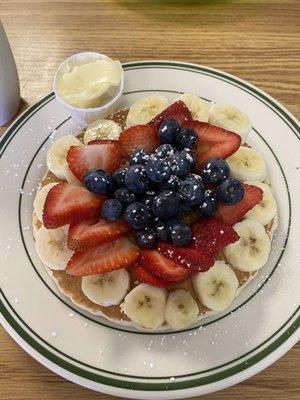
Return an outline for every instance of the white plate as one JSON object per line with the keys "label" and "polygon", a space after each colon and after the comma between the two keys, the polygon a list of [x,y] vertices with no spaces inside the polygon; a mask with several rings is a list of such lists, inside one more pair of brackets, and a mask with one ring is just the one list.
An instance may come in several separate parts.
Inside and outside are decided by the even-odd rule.
{"label": "white plate", "polygon": [[177,62],[151,61],[123,64],[126,72],[124,94],[120,101],[120,107],[129,105],[136,99],[151,93],[162,94],[173,100],[179,92],[193,92],[211,101],[231,103],[239,107],[250,116],[253,126],[249,142],[264,154],[279,207],[279,226],[273,241],[273,249],[268,263],[224,314],[206,319],[201,326],[175,333],[169,332],[151,334],[120,327],[103,319],[84,312],[59,293],[35,253],[31,224],[32,204],[38,182],[46,170],[45,161],[46,152],[53,140],[70,132],[74,134],[79,130],[51,93],[24,112],[7,131],[1,142],[1,163],[0,190],[1,200],[0,221],[2,322],[5,328],[24,349],[48,368],[74,382],[96,390],[125,397],[149,399],[177,399],[212,392],[241,381],[265,368],[285,353],[299,338],[300,268],[299,228],[300,224],[300,168],[300,146],[298,121],[281,105],[265,93],[238,78],[207,67]]}

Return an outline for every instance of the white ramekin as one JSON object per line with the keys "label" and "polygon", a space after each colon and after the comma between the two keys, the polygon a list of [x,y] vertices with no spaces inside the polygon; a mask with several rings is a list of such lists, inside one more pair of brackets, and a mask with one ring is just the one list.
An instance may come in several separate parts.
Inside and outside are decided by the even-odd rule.
{"label": "white ramekin", "polygon": [[115,109],[116,102],[120,97],[122,95],[124,83],[124,75],[123,75],[116,94],[112,100],[105,104],[96,108],[76,108],[65,102],[63,98],[58,95],[56,91],[56,81],[58,73],[65,64],[77,64],[76,61],[81,60],[88,61],[92,61],[96,59],[107,59],[112,60],[104,54],[93,52],[82,52],[71,56],[62,62],[59,66],[55,74],[53,82],[53,88],[56,98],[68,111],[71,116],[81,127],[85,127],[99,118],[102,118],[106,116]]}

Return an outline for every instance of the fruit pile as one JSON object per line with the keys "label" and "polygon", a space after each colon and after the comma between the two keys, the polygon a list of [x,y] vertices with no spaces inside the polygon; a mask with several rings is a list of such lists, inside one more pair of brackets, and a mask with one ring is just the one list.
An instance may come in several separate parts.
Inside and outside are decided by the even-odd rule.
{"label": "fruit pile", "polygon": [[[111,197],[103,203],[101,210],[101,217],[108,221],[116,221],[123,216],[128,225],[136,231],[136,240],[140,247],[147,248],[155,248],[158,241],[169,241],[178,246],[186,246],[190,244],[192,239],[191,230],[189,226],[183,223],[185,216],[194,212],[201,216],[212,217],[217,210],[219,202],[230,205],[239,203],[244,195],[244,187],[239,181],[229,178],[230,169],[226,161],[221,158],[208,159],[202,166],[198,165],[197,155],[195,150],[198,145],[198,135],[192,127],[181,128],[176,119],[168,118],[166,112],[163,118],[157,118],[149,125],[134,127],[127,130],[122,134],[120,142],[129,154],[129,166],[118,169],[111,174],[102,169],[92,169],[85,174],[84,181],[86,188],[91,192],[97,194],[107,194]],[[237,135],[232,134],[231,152],[240,144]],[[184,107],[180,111],[181,119],[188,120],[189,115]],[[178,112],[181,103],[173,105]],[[194,174],[196,167],[200,174]],[[172,116],[172,109],[167,113]],[[132,146],[140,148],[132,150]],[[219,157],[223,155],[219,149]]]}
{"label": "fruit pile", "polygon": [[81,187],[60,183],[52,188],[46,198],[43,215],[44,226],[50,230],[70,223],[68,234],[68,247],[75,251],[68,263],[66,271],[69,275],[81,276],[99,274],[133,265],[138,260],[135,273],[139,280],[157,286],[166,286],[180,283],[197,271],[206,271],[213,265],[222,248],[238,240],[239,236],[231,226],[237,222],[262,199],[262,190],[255,186],[244,184],[230,177],[230,169],[225,159],[237,151],[241,143],[240,135],[206,123],[192,120],[190,112],[182,101],[176,101],[146,125],[137,125],[123,131],[119,140],[93,140],[86,145],[71,146],[66,155],[68,166],[74,175],[86,187]]}

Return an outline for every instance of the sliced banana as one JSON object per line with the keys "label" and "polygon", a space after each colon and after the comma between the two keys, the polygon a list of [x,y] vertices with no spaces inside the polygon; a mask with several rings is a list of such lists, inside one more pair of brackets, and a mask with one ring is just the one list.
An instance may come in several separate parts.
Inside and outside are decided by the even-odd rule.
{"label": "sliced banana", "polygon": [[67,135],[55,141],[49,149],[47,155],[47,166],[50,171],[59,178],[65,180],[65,176],[66,154],[71,146],[79,146],[83,144],[75,136],[71,135]]}
{"label": "sliced banana", "polygon": [[35,245],[37,253],[42,262],[46,265],[51,269],[58,270],[63,270],[66,266],[73,253],[67,246],[67,240],[68,226],[64,226],[56,229],[47,230],[43,225],[36,233],[36,240]]}
{"label": "sliced banana", "polygon": [[125,296],[130,286],[130,275],[126,269],[121,269],[119,270],[113,271],[103,274],[94,275],[86,276],[82,277],[82,283],[81,287],[84,294],[94,303],[104,306],[118,305],[122,300]]}
{"label": "sliced banana", "polygon": [[65,169],[65,177],[67,182],[72,185],[77,186],[84,186],[84,184],[76,178],[76,177],[72,172],[70,169],[68,164],[66,162]]}
{"label": "sliced banana", "polygon": [[107,140],[118,140],[122,130],[121,126],[117,123],[111,120],[107,119],[98,119],[87,127],[84,135],[83,140],[84,144],[88,144],[90,141],[98,139]]}
{"label": "sliced banana", "polygon": [[209,122],[212,124],[233,132],[241,136],[243,144],[246,140],[248,134],[252,127],[251,122],[248,116],[236,107],[229,104],[223,103],[215,104],[210,108],[210,113]]}
{"label": "sliced banana", "polygon": [[51,189],[59,183],[57,182],[52,182],[42,187],[42,188],[38,190],[33,204],[35,213],[37,217],[41,223],[43,221],[42,217],[45,201],[48,194],[50,190]]}
{"label": "sliced banana", "polygon": [[233,227],[240,237],[238,241],[225,247],[224,250],[224,254],[228,262],[234,267],[242,271],[256,271],[265,265],[269,257],[271,246],[270,240],[263,226],[259,222],[245,218],[244,220],[234,225]]}
{"label": "sliced banana", "polygon": [[195,322],[199,313],[199,309],[197,303],[192,296],[188,290],[179,289],[169,293],[169,294],[166,306],[166,310],[165,319],[168,324],[174,329],[180,329],[185,327]]}
{"label": "sliced banana", "polygon": [[249,147],[241,146],[235,153],[226,159],[227,163],[229,164],[231,177],[242,181],[259,181],[261,182],[265,180],[267,171],[266,170],[266,166],[264,158],[255,150]]}
{"label": "sliced banana", "polygon": [[223,311],[230,305],[234,298],[239,285],[238,279],[232,269],[223,261],[216,261],[214,265],[208,271],[197,273],[193,278],[193,286],[199,299],[205,306],[214,311]]}
{"label": "sliced banana", "polygon": [[251,185],[257,186],[263,190],[263,197],[262,201],[245,214],[245,218],[258,221],[260,224],[265,225],[269,224],[275,216],[277,211],[277,204],[272,190],[269,185],[261,182],[255,181],[247,181],[244,183]]}
{"label": "sliced banana", "polygon": [[165,97],[157,95],[151,95],[140,99],[133,103],[130,108],[128,114],[126,121],[126,126],[129,127],[135,125],[143,124],[147,124],[150,120],[163,111],[168,105],[168,101]]}
{"label": "sliced banana", "polygon": [[175,101],[179,100],[183,101],[191,113],[193,118],[193,119],[205,122],[208,122],[209,118],[209,114],[210,104],[209,102],[205,101],[198,96],[193,94],[187,93],[182,94],[182,95],[175,99]]}
{"label": "sliced banana", "polygon": [[133,321],[145,328],[152,329],[156,329],[162,325],[164,321],[167,294],[166,290],[143,283],[141,283],[128,293],[122,304],[122,311]]}

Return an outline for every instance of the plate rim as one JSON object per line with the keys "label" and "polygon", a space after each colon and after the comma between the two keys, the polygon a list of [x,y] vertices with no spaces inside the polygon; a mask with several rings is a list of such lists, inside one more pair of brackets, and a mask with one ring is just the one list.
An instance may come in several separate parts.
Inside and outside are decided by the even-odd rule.
{"label": "plate rim", "polygon": [[[252,89],[259,97],[263,96],[264,101],[259,98],[262,102],[266,104],[265,101],[272,104],[277,110],[276,112],[271,106],[270,108],[279,115],[294,133],[299,140],[300,136],[297,132],[297,119],[283,106],[269,95],[253,85],[235,76],[213,68],[195,64],[177,61],[151,60],[123,63],[123,65],[125,70],[137,69],[137,67],[144,68],[165,68],[169,69],[173,67],[182,70],[189,70],[197,71],[203,74],[210,71],[209,75],[215,77],[214,74],[225,77],[225,81],[230,80],[238,84],[238,87],[244,90],[243,86]],[[246,370],[246,376],[241,378],[239,381],[243,380],[256,373],[255,367],[258,362],[263,362],[268,356],[279,354],[281,347],[288,347],[281,355],[282,355],[299,339],[297,333],[300,323],[300,318],[298,317],[288,329],[278,338],[259,353],[251,357],[252,359],[269,348],[275,342],[282,337],[281,341],[277,347],[252,365],[240,370],[239,371],[217,381],[213,381],[214,384],[219,381],[223,382],[223,387],[228,386],[224,382],[232,377],[236,377]],[[53,96],[53,92],[51,92],[44,96],[26,110],[7,128],[0,141],[1,147],[5,146],[3,152],[10,141],[10,135],[13,139],[13,133],[16,129],[21,127],[20,123],[23,124],[29,119],[32,112],[41,108],[46,104],[46,100],[50,100]],[[191,381],[184,381],[184,382],[173,383],[167,390],[171,392],[175,390],[177,392],[184,390],[188,390],[184,388],[195,388],[199,385],[198,383],[188,386],[184,384]],[[147,390],[147,395],[149,390],[165,390],[166,383],[159,385],[164,385],[164,388],[156,389],[152,386],[157,384],[153,383],[149,389],[145,389],[137,388],[137,390]],[[133,387],[138,383],[130,381],[130,387]],[[281,356],[279,356],[262,368],[262,369],[274,362],[274,361]],[[1,311],[4,310],[4,305],[1,300]],[[182,385],[183,383],[185,386],[177,389],[178,385]],[[287,120],[287,121],[281,117],[283,112],[284,116]],[[238,365],[231,368],[237,369],[240,366]],[[7,327],[7,321],[2,324]],[[144,387],[149,384],[141,383]],[[299,306],[295,312],[296,314],[299,310]],[[18,334],[18,330],[14,330],[16,334]],[[227,370],[220,372],[220,374],[227,371]],[[192,380],[194,383],[197,378],[196,378]],[[209,383],[203,383],[203,385],[207,385]],[[247,89],[245,91],[249,93]],[[278,114],[278,110],[281,115]],[[108,379],[105,376],[104,379]]]}

